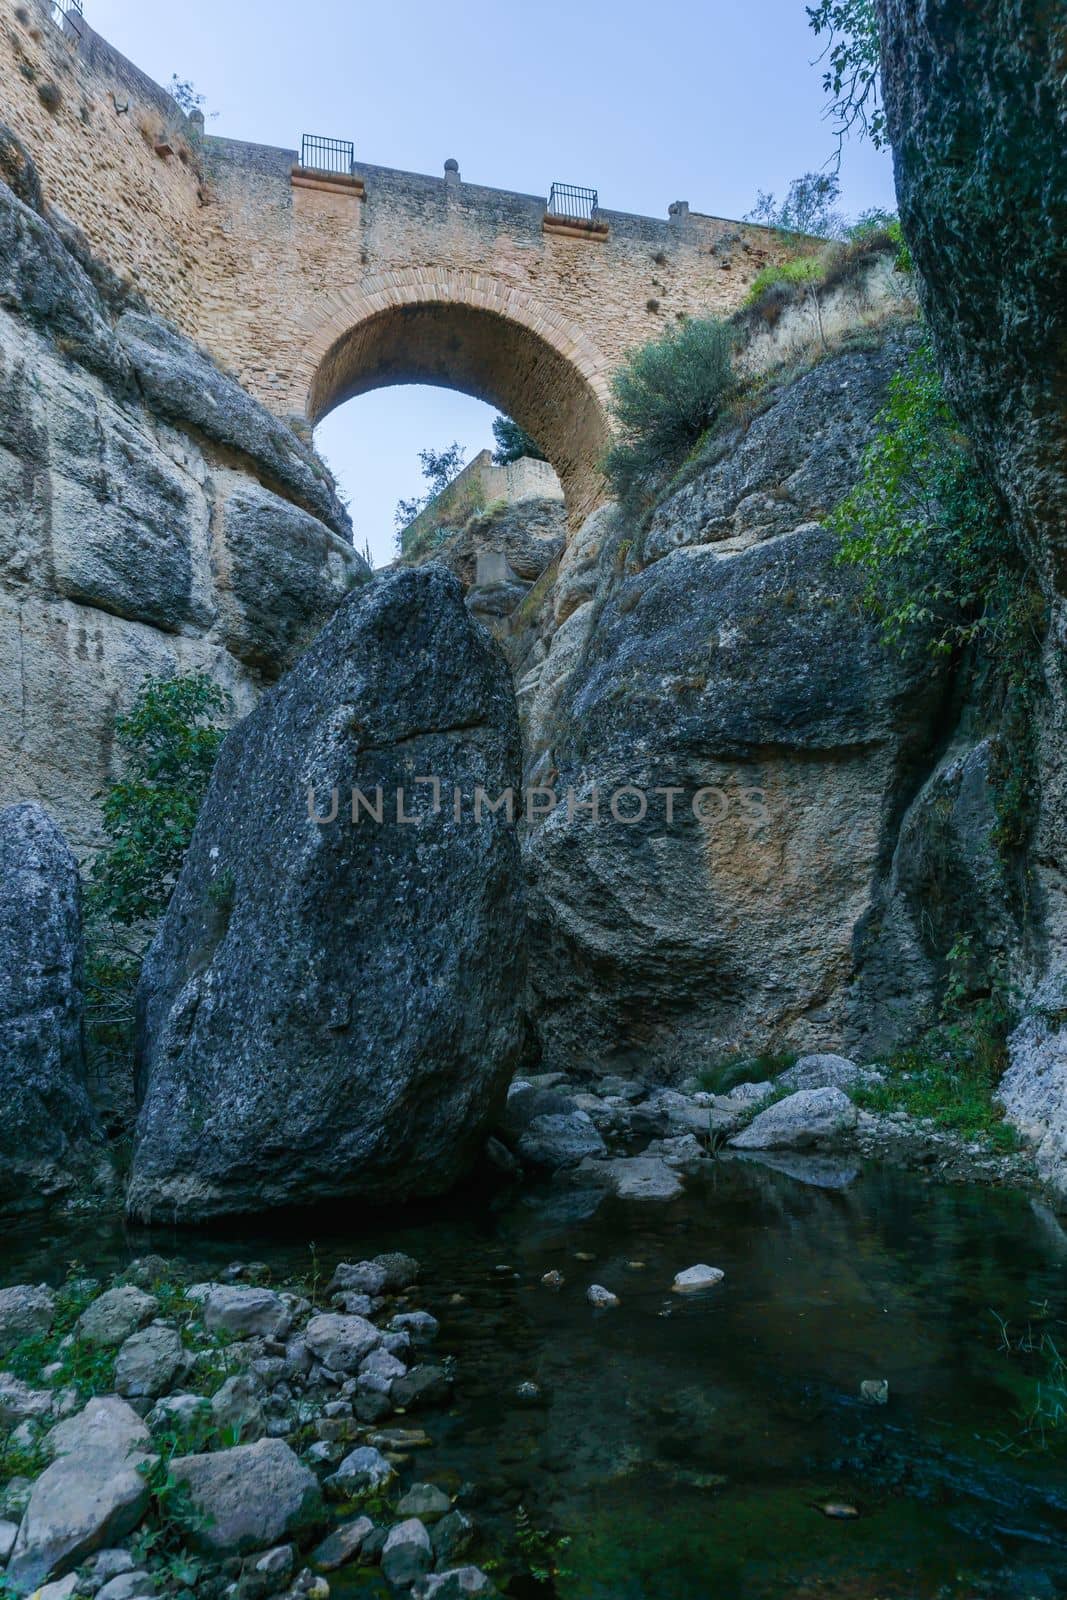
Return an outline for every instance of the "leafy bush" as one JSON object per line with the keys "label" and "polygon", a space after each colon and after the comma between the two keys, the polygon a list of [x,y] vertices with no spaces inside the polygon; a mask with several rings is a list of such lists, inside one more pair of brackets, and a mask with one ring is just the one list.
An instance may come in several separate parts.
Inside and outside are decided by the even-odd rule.
{"label": "leafy bush", "polygon": [[147,678],[141,685],[129,712],[116,718],[115,733],[127,772],[109,791],[104,802],[103,826],[109,842],[92,867],[89,900],[93,911],[126,928],[159,916],[168,902],[183,861],[225,732],[215,721],[229,708],[228,696],[206,673]]}
{"label": "leafy bush", "polygon": [[796,246],[810,238],[839,239],[846,235],[848,225],[844,216],[836,207],[840,192],[840,181],[835,173],[809,172],[791,181],[784,200],[779,202],[774,194],[758,191],[756,206],[747,215],[745,219],[782,232]]}
{"label": "leafy bush", "polygon": [[753,281],[745,301],[746,306],[756,304],[769,289],[779,284],[794,285],[806,285],[818,282],[823,275],[825,268],[821,255],[810,255],[776,263],[769,263],[761,269]]}
{"label": "leafy bush", "polygon": [[465,449],[458,441],[454,441],[450,446],[440,451],[428,448],[419,452],[422,475],[429,486],[422,496],[398,501],[394,519],[400,544],[400,535],[449,485],[463,468],[465,461]]}
{"label": "leafy bush", "polygon": [[496,465],[505,465],[526,457],[539,460],[548,459],[531,435],[516,422],[506,416],[500,415],[493,420],[492,429],[497,448],[492,456]]}
{"label": "leafy bush", "polygon": [[1013,1020],[1013,1007],[1005,976],[998,966],[989,967],[977,950],[971,935],[962,935],[946,957],[947,978],[938,1024],[925,1034],[920,1044],[891,1058],[885,1065],[886,1082],[856,1091],[856,1103],[876,1112],[902,1109],[967,1135],[982,1137],[1001,1149],[1015,1148],[1015,1136],[993,1094],[1007,1064],[1007,1039]]}
{"label": "leafy bush", "polygon": [[650,486],[689,452],[719,416],[736,383],[732,362],[735,336],[727,324],[714,319],[696,319],[631,353],[612,381],[613,409],[620,436],[605,457],[604,468],[618,496],[625,499]]}
{"label": "leafy bush", "polygon": [[86,898],[86,949],[85,976],[89,1051],[97,1076],[105,1075],[109,1065],[126,1066],[131,1053],[134,997],[146,933],[165,908],[177,879],[224,735],[216,720],[229,709],[228,697],[209,676],[195,673],[144,679],[129,711],[115,720],[115,738],[124,758],[125,774],[110,789],[104,801],[103,826],[108,842],[92,864]]}

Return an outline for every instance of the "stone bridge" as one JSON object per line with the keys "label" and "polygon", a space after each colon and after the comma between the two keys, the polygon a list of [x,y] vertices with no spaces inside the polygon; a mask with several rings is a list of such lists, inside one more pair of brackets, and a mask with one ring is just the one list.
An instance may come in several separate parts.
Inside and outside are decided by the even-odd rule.
{"label": "stone bridge", "polygon": [[206,136],[201,116],[186,117],[172,99],[75,15],[59,26],[49,0],[0,1],[4,13],[0,57],[2,112],[39,164],[47,198],[81,227],[94,250],[277,413],[314,425],[344,400],[382,385],[421,382],[454,387],[496,405],[536,437],[563,480],[572,524],[592,509],[604,491],[598,463],[609,437],[609,380],[624,354],[687,318],[737,309],[759,268],[782,251],[779,239],[764,229],[701,214],[676,201],[659,220],[599,208],[591,223],[548,214],[546,199],[465,183],[454,160],[435,178],[355,160],[351,168],[334,174],[301,164],[299,151]]}

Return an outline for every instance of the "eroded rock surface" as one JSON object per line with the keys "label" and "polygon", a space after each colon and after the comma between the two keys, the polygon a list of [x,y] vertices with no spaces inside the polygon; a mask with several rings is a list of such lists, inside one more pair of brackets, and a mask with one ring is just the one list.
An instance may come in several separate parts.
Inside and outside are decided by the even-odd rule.
{"label": "eroded rock surface", "polygon": [[[522,1042],[523,908],[515,830],[502,811],[474,816],[476,788],[495,798],[519,777],[518,733],[506,664],[486,634],[469,617],[457,579],[433,566],[384,578],[346,600],[298,666],[225,741],[178,888],[145,963],[139,997],[141,1104],[129,1204],[137,1215],[194,1218],[342,1195],[387,1199],[446,1190],[466,1169],[513,1071]],[[353,786],[372,801],[381,789],[383,822],[350,817]]]}

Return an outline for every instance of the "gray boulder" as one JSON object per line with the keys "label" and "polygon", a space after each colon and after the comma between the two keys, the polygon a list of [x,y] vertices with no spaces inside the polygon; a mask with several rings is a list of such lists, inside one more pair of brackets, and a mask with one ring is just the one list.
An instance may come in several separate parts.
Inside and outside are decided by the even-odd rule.
{"label": "gray boulder", "polygon": [[748,1127],[728,1141],[732,1147],[744,1150],[776,1149],[801,1150],[816,1146],[826,1147],[838,1141],[855,1127],[858,1115],[855,1106],[840,1089],[829,1087],[824,1089],[801,1090],[769,1106],[755,1117]]}
{"label": "gray boulder", "polygon": [[150,1437],[142,1421],[126,1402],[114,1396],[91,1400],[81,1413],[58,1424],[48,1437],[56,1459],[35,1482],[7,1571],[9,1581],[27,1591],[72,1570],[95,1550],[118,1542],[137,1527],[149,1503],[147,1478],[137,1469],[153,1459]]}
{"label": "gray boulder", "polygon": [[185,1367],[186,1358],[180,1337],[176,1330],[162,1324],[154,1324],[128,1338],[119,1350],[115,1366],[115,1387],[118,1393],[132,1400],[152,1400],[170,1390]]}
{"label": "gray boulder", "polygon": [[250,1374],[237,1374],[226,1380],[211,1399],[211,1411],[216,1425],[229,1439],[238,1443],[252,1443],[262,1437],[266,1430],[266,1421],[262,1401],[262,1387],[258,1379]]}
{"label": "gray boulder", "polygon": [[375,1491],[385,1487],[395,1475],[394,1469],[385,1457],[377,1448],[370,1446],[360,1446],[347,1455],[338,1468],[334,1478],[338,1487],[351,1494],[366,1490]]}
{"label": "gray boulder", "polygon": [[530,1121],[516,1142],[516,1151],[522,1160],[532,1166],[552,1169],[576,1165],[585,1158],[606,1154],[605,1142],[587,1112],[575,1109],[561,1113],[537,1116]]}
{"label": "gray boulder", "polygon": [[[129,1200],[133,1215],[191,1219],[339,1196],[372,1196],[376,1203],[448,1189],[474,1161],[522,1045],[523,906],[515,830],[502,811],[473,816],[476,789],[495,799],[519,778],[517,727],[507,667],[493,644],[468,617],[457,579],[434,566],[389,575],[347,597],[304,657],[224,743],[178,886],[144,965],[138,1001],[139,1114]],[[381,788],[383,822],[349,817],[353,785],[374,805]],[[325,824],[309,815],[309,788],[317,817],[330,816],[332,790],[338,790],[338,816]],[[415,785],[415,777],[440,778],[443,798],[436,810],[432,784]]]}
{"label": "gray boulder", "polygon": [[116,1347],[153,1318],[159,1309],[159,1303],[155,1297],[132,1284],[126,1284],[106,1291],[90,1304],[81,1315],[76,1325],[78,1339],[103,1347]]}
{"label": "gray boulder", "polygon": [[288,1320],[286,1304],[278,1293],[263,1287],[219,1284],[211,1286],[203,1304],[204,1323],[209,1332],[226,1334],[233,1338],[241,1339],[254,1336],[277,1337],[279,1327]]}
{"label": "gray boulder", "polygon": [[787,1089],[794,1091],[832,1087],[847,1091],[870,1082],[878,1076],[869,1069],[865,1069],[846,1058],[832,1053],[803,1055],[789,1068],[777,1076],[774,1082],[774,1090]]}
{"label": "gray boulder", "polygon": [[336,1570],[354,1559],[366,1539],[373,1531],[374,1525],[369,1517],[362,1516],[350,1522],[340,1525],[313,1550],[310,1558],[314,1566],[325,1572]]}
{"label": "gray boulder", "polygon": [[61,834],[41,806],[26,802],[0,810],[0,1096],[5,1110],[0,1128],[0,1211],[34,1210],[72,1183],[82,1144],[96,1132],[87,1090],[83,1038],[82,949],[79,878],[76,863]]}
{"label": "gray boulder", "polygon": [[647,1155],[616,1159],[604,1164],[604,1173],[617,1197],[624,1200],[668,1201],[676,1198],[683,1193],[683,1186],[676,1172],[660,1158]]}
{"label": "gray boulder", "polygon": [[313,1355],[332,1371],[352,1373],[358,1370],[365,1356],[382,1342],[382,1334],[372,1323],[359,1315],[321,1314],[310,1319],[304,1332],[304,1338]]}
{"label": "gray boulder", "polygon": [[0,1290],[0,1354],[4,1354],[22,1341],[49,1332],[55,1313],[55,1300],[51,1289],[43,1285],[15,1285]]}
{"label": "gray boulder", "polygon": [[417,1581],[413,1589],[414,1600],[487,1600],[498,1593],[489,1576],[473,1565],[431,1574]]}
{"label": "gray boulder", "polygon": [[433,1563],[432,1545],[428,1531],[418,1518],[411,1517],[390,1528],[381,1556],[382,1571],[389,1582],[397,1588],[408,1588],[419,1578],[425,1575]]}
{"label": "gray boulder", "polygon": [[172,1471],[178,1483],[186,1485],[197,1519],[191,1538],[198,1547],[213,1553],[240,1554],[269,1547],[310,1532],[322,1518],[321,1497],[316,1479],[282,1439],[264,1439],[256,1443],[210,1453],[179,1458],[172,1461]]}

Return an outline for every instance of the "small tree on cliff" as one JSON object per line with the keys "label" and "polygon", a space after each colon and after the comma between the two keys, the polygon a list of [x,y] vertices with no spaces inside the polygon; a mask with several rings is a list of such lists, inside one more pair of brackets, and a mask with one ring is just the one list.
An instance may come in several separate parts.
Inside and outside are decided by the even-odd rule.
{"label": "small tree on cliff", "polygon": [[506,465],[523,458],[542,460],[548,459],[531,435],[513,420],[500,414],[493,420],[492,429],[497,448],[492,456],[496,465]]}

